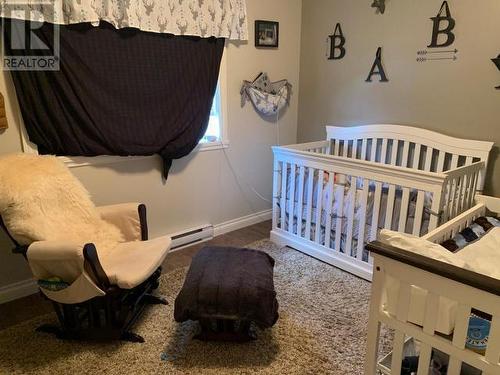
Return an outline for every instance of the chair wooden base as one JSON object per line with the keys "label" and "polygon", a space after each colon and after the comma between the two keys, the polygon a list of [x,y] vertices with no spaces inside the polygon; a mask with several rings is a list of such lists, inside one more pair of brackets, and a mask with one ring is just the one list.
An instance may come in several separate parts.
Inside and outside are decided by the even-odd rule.
{"label": "chair wooden base", "polygon": [[60,325],[43,325],[37,328],[36,331],[55,335],[58,339],[69,340],[87,340],[98,341],[119,340],[144,343],[144,338],[132,332],[131,329],[147,305],[168,305],[166,299],[151,294],[159,285],[159,278],[161,274],[161,267],[142,284],[131,290],[126,290],[118,288],[108,290],[107,294],[102,297],[97,297],[89,301],[78,304],[62,304],[53,302],[53,306],[58,318]]}

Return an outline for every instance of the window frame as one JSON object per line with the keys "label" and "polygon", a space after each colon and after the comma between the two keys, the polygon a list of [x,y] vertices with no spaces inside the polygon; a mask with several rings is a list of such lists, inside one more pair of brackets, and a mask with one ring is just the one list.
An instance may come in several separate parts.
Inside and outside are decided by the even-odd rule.
{"label": "window frame", "polygon": [[[199,143],[193,151],[194,153],[224,149],[229,147],[229,142],[227,121],[228,117],[228,104],[227,65],[227,45],[226,43],[221,61],[218,84],[220,86],[221,102],[220,114],[221,130],[221,140],[216,142]],[[70,168],[96,165],[109,164],[153,158],[157,155],[141,156],[126,156],[104,155],[90,157],[82,156],[57,156]],[[20,113],[19,118],[21,142],[22,151],[25,153],[38,154],[38,150],[36,145],[30,141]]]}

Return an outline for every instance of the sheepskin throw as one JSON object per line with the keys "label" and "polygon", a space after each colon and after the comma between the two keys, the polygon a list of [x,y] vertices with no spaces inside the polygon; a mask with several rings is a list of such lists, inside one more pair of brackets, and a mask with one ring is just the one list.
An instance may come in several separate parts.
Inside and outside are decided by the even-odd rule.
{"label": "sheepskin throw", "polygon": [[52,156],[42,156],[23,154],[14,154],[0,158],[0,215],[11,235],[21,244],[28,245],[35,241],[72,241],[84,245],[88,243],[94,243],[99,250],[105,251],[114,247],[119,242],[123,241],[123,237],[119,229],[101,219],[94,206],[87,191],[79,181],[71,174],[62,161]]}

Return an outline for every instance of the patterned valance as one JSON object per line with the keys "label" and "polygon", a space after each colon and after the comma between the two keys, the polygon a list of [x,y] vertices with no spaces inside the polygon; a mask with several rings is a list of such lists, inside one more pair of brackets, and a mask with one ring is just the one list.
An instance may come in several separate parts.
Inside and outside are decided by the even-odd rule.
{"label": "patterned valance", "polygon": [[248,32],[245,0],[134,0],[130,1],[118,0],[27,0],[22,2],[9,0],[0,0],[1,9],[0,17],[36,21],[42,21],[63,25],[89,22],[96,26],[101,21],[105,21],[117,28],[133,27],[145,31],[178,35],[225,38],[236,40],[248,40]]}

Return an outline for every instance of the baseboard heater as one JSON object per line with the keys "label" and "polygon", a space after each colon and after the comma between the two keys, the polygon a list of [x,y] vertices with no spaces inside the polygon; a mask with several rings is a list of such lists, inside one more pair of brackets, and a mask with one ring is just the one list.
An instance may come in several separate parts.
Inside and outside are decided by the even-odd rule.
{"label": "baseboard heater", "polygon": [[172,241],[171,250],[179,249],[184,247],[209,240],[214,237],[214,229],[213,225],[204,225],[199,227],[190,229],[184,232],[176,233],[171,235]]}

